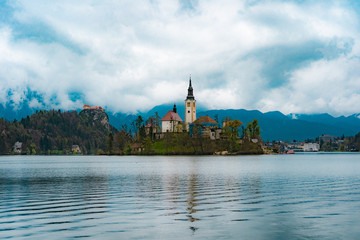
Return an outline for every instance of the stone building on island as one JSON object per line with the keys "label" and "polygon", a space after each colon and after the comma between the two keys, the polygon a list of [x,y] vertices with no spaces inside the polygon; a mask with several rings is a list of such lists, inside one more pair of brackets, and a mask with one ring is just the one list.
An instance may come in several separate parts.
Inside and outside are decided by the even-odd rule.
{"label": "stone building on island", "polygon": [[163,133],[172,132],[189,132],[190,135],[193,135],[195,130],[202,135],[208,137],[213,140],[220,139],[221,127],[219,123],[207,116],[202,116],[196,119],[196,102],[193,91],[192,83],[190,76],[189,83],[188,92],[185,101],[185,123],[181,118],[177,112],[176,106],[174,103],[173,111],[169,111],[161,120],[161,131],[160,138],[163,138]]}
{"label": "stone building on island", "polygon": [[161,126],[162,132],[162,133],[169,132],[182,132],[183,130],[183,121],[177,112],[176,104],[174,104],[173,111],[168,111],[168,112],[161,120],[162,128]]}
{"label": "stone building on island", "polygon": [[208,116],[201,116],[192,123],[189,123],[189,131],[190,135],[192,135],[196,132],[200,133],[203,136],[209,137],[211,140],[220,139],[220,137],[222,130],[219,123],[214,120]]}

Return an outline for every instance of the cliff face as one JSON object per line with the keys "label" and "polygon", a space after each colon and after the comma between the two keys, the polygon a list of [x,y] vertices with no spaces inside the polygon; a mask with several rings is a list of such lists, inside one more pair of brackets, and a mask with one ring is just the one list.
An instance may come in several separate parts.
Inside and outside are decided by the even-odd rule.
{"label": "cliff face", "polygon": [[99,109],[84,109],[78,114],[81,116],[85,116],[92,121],[93,126],[94,125],[98,122],[102,125],[108,129],[110,129],[109,118],[107,114],[103,110]]}

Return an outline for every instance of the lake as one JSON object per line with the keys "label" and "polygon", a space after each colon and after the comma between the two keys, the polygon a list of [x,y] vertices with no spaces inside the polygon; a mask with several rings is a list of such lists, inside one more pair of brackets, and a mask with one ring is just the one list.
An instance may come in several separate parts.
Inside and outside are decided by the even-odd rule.
{"label": "lake", "polygon": [[359,215],[360,211],[360,154],[311,154],[246,156],[188,156],[184,157],[148,156],[0,156],[0,239],[69,239],[80,238],[103,239],[353,239],[360,239]]}

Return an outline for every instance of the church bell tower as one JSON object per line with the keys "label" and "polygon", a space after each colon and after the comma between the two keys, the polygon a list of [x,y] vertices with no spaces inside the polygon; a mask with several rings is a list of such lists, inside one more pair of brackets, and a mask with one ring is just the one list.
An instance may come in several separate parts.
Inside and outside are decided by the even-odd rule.
{"label": "church bell tower", "polygon": [[189,81],[188,93],[187,97],[185,100],[185,124],[187,129],[189,128],[188,124],[194,122],[196,119],[196,101],[193,94],[193,90],[191,80],[191,75]]}

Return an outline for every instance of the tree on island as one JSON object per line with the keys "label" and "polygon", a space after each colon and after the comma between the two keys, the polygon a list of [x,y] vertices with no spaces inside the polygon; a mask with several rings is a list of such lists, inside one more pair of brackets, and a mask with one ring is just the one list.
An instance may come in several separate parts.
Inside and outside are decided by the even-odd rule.
{"label": "tree on island", "polygon": [[242,124],[242,122],[236,119],[234,120],[229,119],[231,118],[226,117],[224,120],[224,125],[222,129],[223,129],[223,134],[226,138],[227,145],[227,149],[229,152],[233,152],[238,151],[239,147],[239,140],[240,140],[239,136],[239,132],[240,132],[239,128]]}
{"label": "tree on island", "polygon": [[135,131],[135,139],[136,141],[140,141],[146,136],[145,131],[144,121],[141,115],[137,115],[139,116],[133,121],[132,125]]}
{"label": "tree on island", "polygon": [[255,119],[253,121],[248,123],[246,128],[245,131],[245,136],[249,137],[247,138],[250,139],[259,138],[260,136],[260,126],[258,126],[258,121],[259,120]]}
{"label": "tree on island", "polygon": [[[160,115],[159,117],[158,112],[155,112],[155,114],[149,117],[145,123],[145,124],[150,126],[149,129],[149,135],[152,140],[154,139],[154,136],[156,132],[160,131]],[[155,133],[154,131],[155,128]]]}

